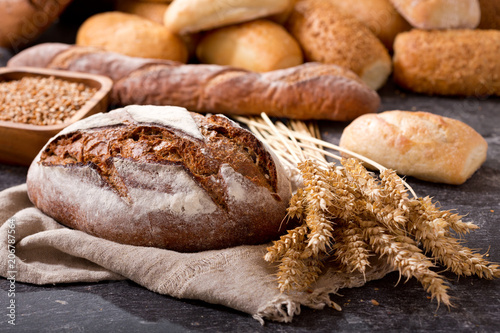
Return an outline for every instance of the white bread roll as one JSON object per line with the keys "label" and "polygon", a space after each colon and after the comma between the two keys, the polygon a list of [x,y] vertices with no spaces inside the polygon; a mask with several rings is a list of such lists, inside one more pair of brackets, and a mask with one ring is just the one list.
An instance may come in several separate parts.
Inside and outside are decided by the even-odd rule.
{"label": "white bread roll", "polygon": [[165,14],[164,21],[164,25],[171,31],[177,33],[189,33],[212,29],[232,24],[239,23],[284,12],[290,7],[291,0],[275,0],[271,1],[265,0],[234,0],[230,1],[214,0],[175,0],[170,5]]}
{"label": "white bread roll", "polygon": [[296,40],[280,25],[268,20],[260,19],[252,21],[220,28],[209,32],[204,36],[198,45],[197,50],[198,59],[203,63],[233,66],[257,72],[263,72],[295,66],[303,63],[302,51]]}
{"label": "white bread roll", "polygon": [[392,50],[394,40],[397,34],[411,29],[411,25],[402,17],[389,0],[358,0],[354,1],[336,0],[329,0],[334,4],[348,14],[352,15],[365,25],[380,39],[387,49]]}
{"label": "white bread roll", "polygon": [[482,164],[486,159],[488,145],[482,136],[469,126],[457,120],[424,112],[396,111],[388,111],[377,114],[362,115],[345,128],[340,141],[340,146],[365,156],[387,167],[395,170],[399,173],[427,181],[458,185],[464,183]]}
{"label": "white bread roll", "polygon": [[172,33],[162,25],[136,15],[115,11],[96,14],[88,18],[80,27],[77,33],[76,41],[76,45],[100,47],[107,51],[119,53],[130,56],[136,57],[171,60],[181,62],[186,62],[188,57],[188,51],[186,46],[182,40],[176,35]]}
{"label": "white bread roll", "polygon": [[453,29],[458,28],[471,29],[477,27],[480,21],[481,13],[478,0],[390,0],[401,14],[411,25],[417,28],[430,30],[431,29]]}
{"label": "white bread roll", "polygon": [[358,75],[370,88],[378,90],[386,81],[391,72],[391,60],[387,50],[381,42],[367,27],[354,17],[345,13],[328,0],[298,0],[285,26],[296,39],[303,49],[305,60],[334,64],[348,68]]}

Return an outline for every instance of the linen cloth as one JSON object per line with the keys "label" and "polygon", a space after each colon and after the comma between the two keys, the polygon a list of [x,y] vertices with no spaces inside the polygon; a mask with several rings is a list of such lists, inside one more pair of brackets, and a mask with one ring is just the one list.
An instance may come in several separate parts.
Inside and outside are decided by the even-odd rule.
{"label": "linen cloth", "polygon": [[302,305],[317,309],[336,304],[329,298],[341,288],[360,287],[367,281],[381,278],[392,270],[386,263],[374,263],[365,276],[354,273],[348,274],[339,272],[335,266],[327,266],[320,278],[307,292],[280,293],[275,279],[276,265],[268,263],[263,259],[268,244],[253,246],[242,246],[220,250],[195,253],[182,253],[156,248],[125,245],[102,239],[63,226],[34,207],[27,196],[26,185],[22,184],[0,192],[0,275],[8,279],[14,277],[16,281],[40,285],[47,284],[86,282],[129,279],[154,292],[182,299],[195,299],[226,306],[249,314],[262,323],[267,319],[284,322],[289,322],[299,313]]}

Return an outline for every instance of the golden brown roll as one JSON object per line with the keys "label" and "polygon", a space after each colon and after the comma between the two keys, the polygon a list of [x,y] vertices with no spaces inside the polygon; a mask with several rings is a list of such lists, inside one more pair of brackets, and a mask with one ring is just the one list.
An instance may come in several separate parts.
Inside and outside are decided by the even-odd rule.
{"label": "golden brown roll", "polygon": [[186,63],[188,55],[187,49],[183,41],[177,36],[161,25],[139,16],[115,11],[111,12],[100,13],[90,17],[81,25],[77,33],[76,45],[100,47],[106,50],[136,57],[173,60]]}
{"label": "golden brown roll", "polygon": [[224,0],[179,0],[172,2],[165,14],[164,24],[170,31],[177,33],[189,33],[212,29],[232,24],[239,23],[283,12],[289,8],[291,0],[234,0],[230,1]]}
{"label": "golden brown roll", "polygon": [[397,35],[394,47],[394,79],[400,86],[416,92],[429,94],[475,96],[494,95],[500,95],[500,30],[459,30],[437,31],[414,30]]}
{"label": "golden brown roll", "polygon": [[391,71],[391,60],[387,50],[378,38],[363,24],[354,17],[345,13],[328,0],[300,0],[295,5],[286,25],[291,34],[296,38],[303,50],[306,61],[315,61],[336,64],[348,68],[358,75],[369,86],[374,89],[380,88],[386,81]]}
{"label": "golden brown roll", "polygon": [[427,181],[459,185],[465,182],[485,161],[487,153],[487,144],[483,137],[472,128],[466,124],[457,120],[424,112],[397,111],[385,111],[378,114],[366,114],[354,120],[350,125],[345,128],[340,141],[340,146],[362,155],[402,174],[415,177]]}
{"label": "golden brown roll", "polygon": [[115,10],[131,14],[137,15],[155,22],[163,25],[163,18],[166,11],[168,7],[168,3],[164,2],[150,2],[134,0],[119,0],[121,1],[116,1]]}
{"label": "golden brown roll", "polygon": [[479,2],[481,13],[481,18],[479,23],[478,28],[483,29],[500,29],[500,1],[496,0],[478,0]]}
{"label": "golden brown roll", "polygon": [[475,28],[479,24],[481,13],[478,0],[390,0],[401,14],[411,25],[417,28],[425,29]]}
{"label": "golden brown roll", "polygon": [[295,66],[303,63],[302,51],[296,41],[282,26],[268,20],[260,19],[248,22],[216,29],[207,33],[199,43],[197,49],[197,55],[199,60],[204,63],[233,66],[259,72],[263,72]]}
{"label": "golden brown roll", "polygon": [[329,0],[334,4],[348,14],[352,15],[368,27],[383,43],[389,50],[392,50],[394,40],[397,34],[411,29],[411,25],[402,17],[389,0],[358,0],[354,1],[336,0]]}

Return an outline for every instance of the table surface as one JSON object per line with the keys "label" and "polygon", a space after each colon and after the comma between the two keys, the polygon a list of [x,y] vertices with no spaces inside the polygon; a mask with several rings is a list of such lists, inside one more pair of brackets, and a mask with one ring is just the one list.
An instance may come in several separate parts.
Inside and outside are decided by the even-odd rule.
{"label": "table surface", "polygon": [[[181,300],[157,294],[129,281],[37,286],[17,282],[16,287],[16,326],[7,325],[7,316],[1,316],[0,331],[39,332],[66,331],[89,332],[132,332],[145,330],[149,332],[373,332],[381,331],[390,332],[500,332],[500,281],[483,280],[476,277],[460,278],[445,272],[451,285],[450,292],[455,306],[449,309],[430,300],[429,296],[415,279],[398,283],[399,273],[390,273],[381,280],[369,282],[363,287],[343,290],[332,298],[344,308],[339,312],[331,308],[316,310],[306,308],[288,324],[268,322],[263,326],[249,315],[220,306],[192,300]],[[470,125],[486,139],[489,145],[487,161],[464,185],[455,186],[423,182],[410,177],[406,179],[419,196],[432,196],[445,209],[452,209],[461,214],[467,214],[466,221],[472,221],[481,228],[466,236],[467,246],[489,252],[490,261],[500,262],[500,98],[454,98],[419,95],[399,90],[390,80],[379,92],[382,100],[381,110],[414,110],[426,111],[460,120]],[[25,182],[27,167],[0,165],[0,190]],[[346,123],[322,121],[320,125],[324,140],[337,143]],[[71,42],[71,35],[59,29],[47,32],[39,41],[54,41]],[[2,278],[0,282],[0,303],[4,312],[7,299],[8,281]],[[374,305],[370,300],[376,300],[379,305]]]}

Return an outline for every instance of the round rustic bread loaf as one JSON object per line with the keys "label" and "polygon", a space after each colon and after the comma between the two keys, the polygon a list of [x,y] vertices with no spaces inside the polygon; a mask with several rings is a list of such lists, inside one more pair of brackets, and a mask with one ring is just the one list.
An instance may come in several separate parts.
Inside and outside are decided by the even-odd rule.
{"label": "round rustic bread loaf", "polygon": [[219,115],[205,116],[177,107],[147,106],[128,106],[121,109],[89,117],[68,127],[49,141],[30,166],[27,178],[28,194],[35,206],[64,225],[103,238],[125,244],[156,247],[185,252],[190,252],[266,242],[278,236],[287,227],[283,221],[291,194],[290,183],[283,168],[275,156],[252,134],[224,116]]}

